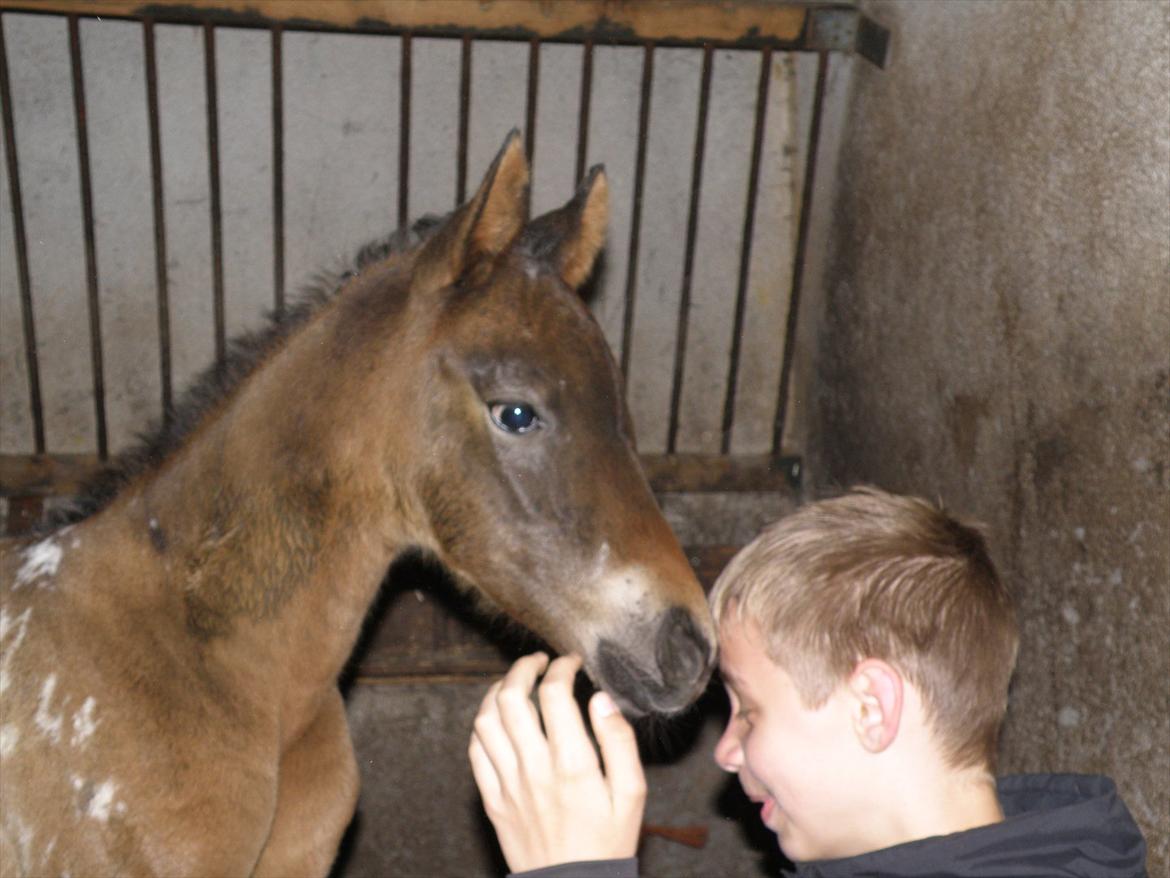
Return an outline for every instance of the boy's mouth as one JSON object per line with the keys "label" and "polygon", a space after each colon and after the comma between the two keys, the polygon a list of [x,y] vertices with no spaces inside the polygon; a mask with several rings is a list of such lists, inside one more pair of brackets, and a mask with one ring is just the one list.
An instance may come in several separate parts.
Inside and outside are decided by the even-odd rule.
{"label": "boy's mouth", "polygon": [[761,820],[765,825],[770,827],[770,820],[776,808],[776,803],[773,798],[769,797],[762,801],[761,805],[760,814]]}

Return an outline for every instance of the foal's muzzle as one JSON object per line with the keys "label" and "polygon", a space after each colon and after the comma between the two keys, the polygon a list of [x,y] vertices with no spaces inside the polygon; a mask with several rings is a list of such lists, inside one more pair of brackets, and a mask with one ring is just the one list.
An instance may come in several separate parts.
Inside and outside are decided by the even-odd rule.
{"label": "foal's muzzle", "polygon": [[649,713],[671,714],[680,711],[696,699],[705,687],[713,664],[714,648],[696,624],[691,614],[680,607],[673,607],[661,616],[653,644],[653,667],[646,667],[647,659],[641,659],[629,648],[609,639],[600,640],[597,651],[598,667],[601,678],[598,682],[615,696],[624,710],[634,716]]}

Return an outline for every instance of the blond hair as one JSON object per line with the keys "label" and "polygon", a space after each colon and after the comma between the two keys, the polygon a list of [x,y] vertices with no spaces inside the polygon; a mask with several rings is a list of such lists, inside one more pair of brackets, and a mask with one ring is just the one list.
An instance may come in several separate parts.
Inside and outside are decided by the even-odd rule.
{"label": "blond hair", "polygon": [[1019,642],[1014,601],[996,573],[980,531],[925,501],[863,487],[836,498],[811,503],[765,529],[727,565],[711,592],[710,604],[718,625],[728,613],[757,627],[767,655],[791,675],[806,707],[819,707],[863,658],[889,661],[918,689],[940,748],[952,766],[995,766],[996,746]]}

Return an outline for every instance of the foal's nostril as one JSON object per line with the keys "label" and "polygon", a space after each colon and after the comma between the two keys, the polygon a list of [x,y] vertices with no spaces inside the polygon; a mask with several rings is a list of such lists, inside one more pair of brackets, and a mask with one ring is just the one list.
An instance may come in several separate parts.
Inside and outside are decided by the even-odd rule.
{"label": "foal's nostril", "polygon": [[710,658],[710,645],[697,627],[691,614],[678,606],[667,611],[658,632],[655,655],[663,681],[669,687],[686,687],[696,682],[705,674]]}

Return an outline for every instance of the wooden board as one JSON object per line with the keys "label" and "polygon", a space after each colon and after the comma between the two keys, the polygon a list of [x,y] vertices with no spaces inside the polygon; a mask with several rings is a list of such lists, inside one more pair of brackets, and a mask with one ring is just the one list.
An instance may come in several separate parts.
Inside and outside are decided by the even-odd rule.
{"label": "wooden board", "polygon": [[590,38],[602,42],[633,42],[653,39],[662,43],[707,41],[716,44],[746,48],[794,46],[803,34],[809,7],[799,3],[747,2],[728,3],[715,0],[666,0],[542,2],[538,0],[492,0],[483,3],[464,0],[190,0],[150,3],[139,0],[0,0],[0,8],[59,12],[108,17],[150,17],[157,21],[214,21],[239,25],[267,25],[279,22],[291,27],[410,31],[428,35],[450,35],[471,32],[478,36],[579,41]]}
{"label": "wooden board", "polygon": [[[538,641],[519,634],[515,627],[478,618],[466,610],[466,601],[454,596],[453,587],[435,570],[419,564],[405,564],[392,571],[379,605],[371,612],[367,629],[356,651],[347,676],[369,679],[494,675],[501,673],[515,657],[542,646]],[[687,555],[704,589],[709,590],[720,572],[740,547],[736,546],[686,547]]]}
{"label": "wooden board", "polygon": [[[729,492],[792,492],[799,486],[801,462],[799,457],[774,458],[768,455],[725,456],[689,454],[685,455],[641,455],[641,462],[654,493]],[[36,455],[0,454],[0,497],[65,497],[78,494],[86,483],[100,471],[101,463],[95,455]]]}

